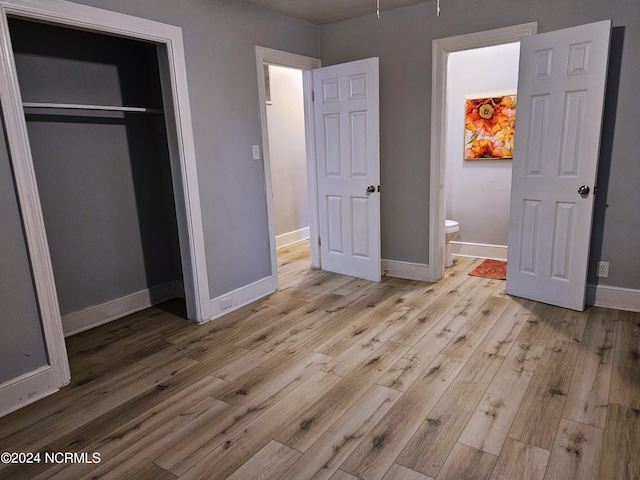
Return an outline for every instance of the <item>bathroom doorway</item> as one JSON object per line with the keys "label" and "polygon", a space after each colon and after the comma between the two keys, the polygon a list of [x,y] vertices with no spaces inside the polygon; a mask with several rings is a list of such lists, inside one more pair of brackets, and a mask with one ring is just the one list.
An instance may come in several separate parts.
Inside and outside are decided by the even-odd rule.
{"label": "bathroom doorway", "polygon": [[[451,241],[451,253],[455,255],[506,260],[507,254],[512,159],[468,158],[464,143],[465,135],[465,105],[467,100],[476,99],[501,98],[505,96],[515,96],[517,91],[519,60],[519,42],[458,51],[450,53],[447,68],[446,105],[447,115],[445,173],[445,217],[459,222],[460,228],[457,238]],[[517,110],[517,98],[508,111]]]}
{"label": "bathroom doorway", "polygon": [[[447,152],[447,89],[449,56],[456,52],[518,42],[524,37],[536,34],[538,26],[536,22],[436,40],[433,43],[432,70],[432,104],[430,171],[429,234],[429,281],[440,281],[444,275],[444,236],[446,207],[445,192],[445,176]],[[464,231],[464,224],[460,221],[460,232]],[[459,142],[463,142],[462,137]]]}

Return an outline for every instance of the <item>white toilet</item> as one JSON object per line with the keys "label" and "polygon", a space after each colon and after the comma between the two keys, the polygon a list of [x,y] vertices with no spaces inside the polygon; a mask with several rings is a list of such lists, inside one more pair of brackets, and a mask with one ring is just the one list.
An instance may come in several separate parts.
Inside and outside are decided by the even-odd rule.
{"label": "white toilet", "polygon": [[451,267],[453,264],[452,256],[451,252],[450,241],[454,239],[457,235],[459,231],[459,222],[451,220],[446,220],[445,227],[445,267]]}

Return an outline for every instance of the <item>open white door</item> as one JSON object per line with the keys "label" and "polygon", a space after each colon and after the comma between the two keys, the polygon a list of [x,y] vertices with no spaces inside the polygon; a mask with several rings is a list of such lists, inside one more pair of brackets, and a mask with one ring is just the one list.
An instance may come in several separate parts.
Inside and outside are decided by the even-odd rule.
{"label": "open white door", "polygon": [[321,269],[380,282],[381,274],[379,167],[379,61],[377,57],[313,70],[314,96],[320,249]]}
{"label": "open white door", "polygon": [[524,38],[521,43],[520,71],[510,214],[507,282],[506,291],[510,294],[580,311],[584,309],[584,305],[596,177],[608,59],[611,21],[602,22],[570,28]]}

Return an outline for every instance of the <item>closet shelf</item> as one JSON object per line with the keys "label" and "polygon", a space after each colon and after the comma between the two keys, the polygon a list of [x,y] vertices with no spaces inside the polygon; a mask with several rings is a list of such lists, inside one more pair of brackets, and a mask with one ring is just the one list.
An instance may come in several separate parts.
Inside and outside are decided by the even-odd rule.
{"label": "closet shelf", "polygon": [[140,107],[111,106],[109,105],[89,105],[77,104],[55,103],[27,102],[23,102],[23,108],[56,109],[90,110],[101,111],[112,111],[116,112],[139,113],[161,114],[164,112],[160,109]]}

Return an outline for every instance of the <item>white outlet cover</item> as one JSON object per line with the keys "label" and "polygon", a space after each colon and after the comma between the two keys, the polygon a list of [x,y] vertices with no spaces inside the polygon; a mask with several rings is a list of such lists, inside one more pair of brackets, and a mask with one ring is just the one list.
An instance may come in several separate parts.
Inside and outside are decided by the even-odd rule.
{"label": "white outlet cover", "polygon": [[252,152],[253,160],[260,160],[260,149],[259,145],[252,145]]}

